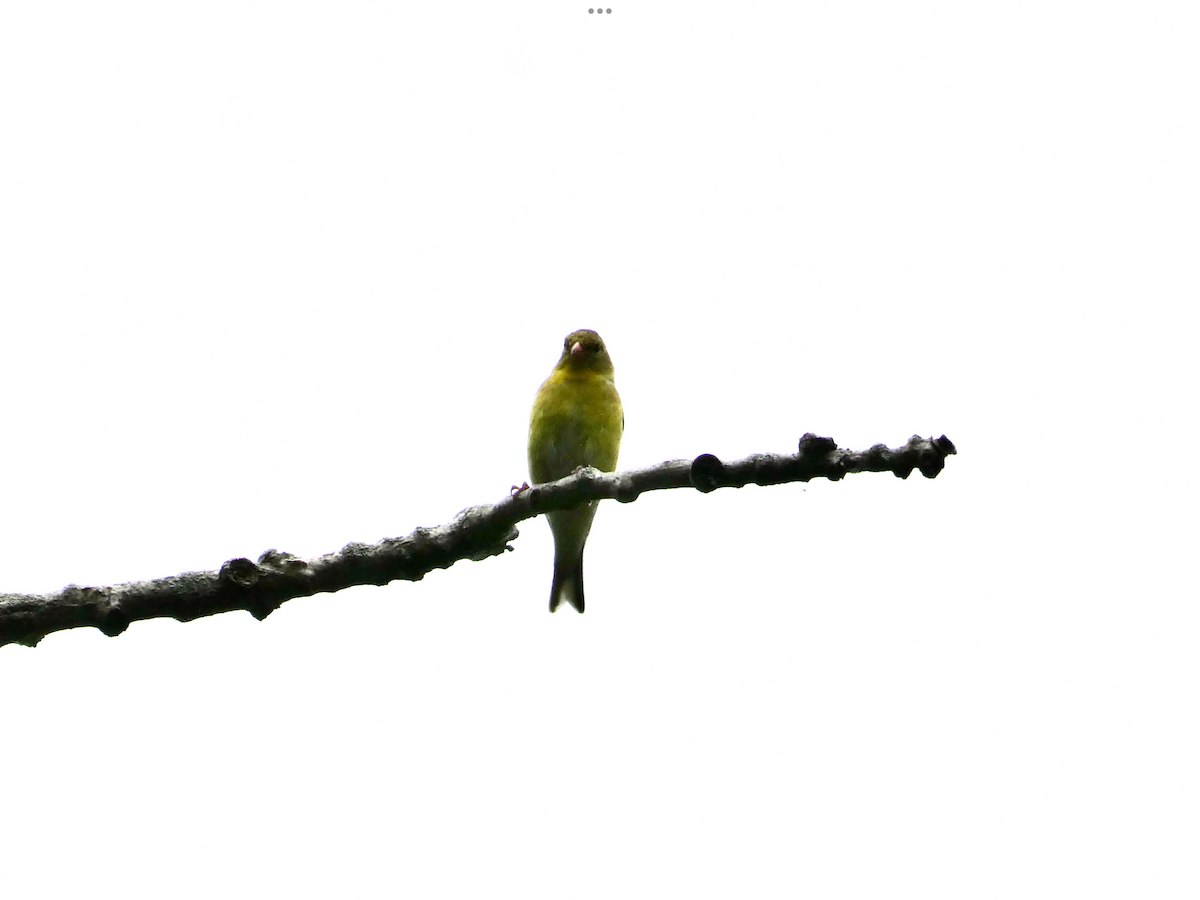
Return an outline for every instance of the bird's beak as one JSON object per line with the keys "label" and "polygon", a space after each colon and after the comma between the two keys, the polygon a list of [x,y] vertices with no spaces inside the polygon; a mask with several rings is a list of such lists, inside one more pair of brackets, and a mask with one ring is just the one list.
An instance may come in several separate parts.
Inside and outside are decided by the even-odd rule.
{"label": "bird's beak", "polygon": [[584,348],[580,342],[577,342],[572,345],[570,352],[572,357],[578,357],[582,356],[584,352]]}

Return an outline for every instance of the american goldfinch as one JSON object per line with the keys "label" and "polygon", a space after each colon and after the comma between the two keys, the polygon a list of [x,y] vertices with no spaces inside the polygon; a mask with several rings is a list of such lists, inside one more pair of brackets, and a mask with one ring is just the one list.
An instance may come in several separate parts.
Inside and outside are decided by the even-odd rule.
{"label": "american goldfinch", "polygon": [[[528,451],[530,474],[534,485],[560,479],[587,465],[608,472],[615,471],[624,423],[623,409],[615,386],[613,365],[601,336],[590,330],[577,330],[566,337],[561,358],[536,395],[531,416]],[[583,614],[584,600],[582,558],[584,548],[596,510],[596,500],[572,510],[547,513],[555,544],[555,560],[549,607],[553,613],[564,599]]]}

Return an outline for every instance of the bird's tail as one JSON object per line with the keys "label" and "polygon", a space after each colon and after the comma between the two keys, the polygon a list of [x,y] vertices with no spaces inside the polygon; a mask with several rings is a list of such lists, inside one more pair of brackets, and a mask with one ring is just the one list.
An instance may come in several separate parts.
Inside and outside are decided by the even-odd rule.
{"label": "bird's tail", "polygon": [[585,607],[583,583],[583,556],[581,552],[577,558],[562,565],[556,555],[549,607],[550,613],[555,612],[564,600],[582,614]]}

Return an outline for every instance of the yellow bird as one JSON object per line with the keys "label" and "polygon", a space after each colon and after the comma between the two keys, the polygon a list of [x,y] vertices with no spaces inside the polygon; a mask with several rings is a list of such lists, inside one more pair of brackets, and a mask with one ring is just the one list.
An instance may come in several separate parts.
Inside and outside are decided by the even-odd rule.
{"label": "yellow bird", "polygon": [[[615,386],[613,365],[602,339],[592,330],[577,330],[566,337],[561,358],[536,395],[531,416],[528,451],[530,474],[534,485],[557,480],[584,466],[615,472],[624,424],[623,408]],[[547,516],[555,540],[555,560],[549,607],[553,613],[564,600],[584,613],[583,551],[599,501],[593,501],[573,510],[550,512]]]}

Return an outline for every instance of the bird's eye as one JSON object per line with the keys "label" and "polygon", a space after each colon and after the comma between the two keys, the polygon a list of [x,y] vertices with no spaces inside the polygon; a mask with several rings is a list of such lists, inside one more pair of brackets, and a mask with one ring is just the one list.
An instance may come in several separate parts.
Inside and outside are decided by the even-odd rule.
{"label": "bird's eye", "polygon": [[590,344],[588,347],[589,351],[594,352],[598,352],[601,348],[599,344]]}

